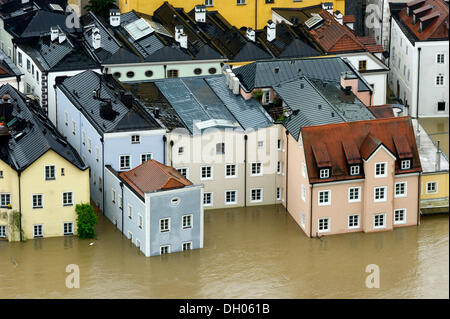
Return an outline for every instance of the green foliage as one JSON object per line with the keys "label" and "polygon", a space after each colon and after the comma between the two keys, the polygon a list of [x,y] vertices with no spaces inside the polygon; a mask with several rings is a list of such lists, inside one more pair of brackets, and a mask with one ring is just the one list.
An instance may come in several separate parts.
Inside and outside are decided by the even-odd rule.
{"label": "green foliage", "polygon": [[256,99],[260,101],[261,101],[263,94],[262,90],[255,90],[254,92],[253,90],[252,96]]}
{"label": "green foliage", "polygon": [[86,239],[95,238],[95,226],[97,223],[97,217],[92,206],[88,204],[77,204],[75,210],[77,214],[77,236],[82,239]]}
{"label": "green foliage", "polygon": [[85,10],[91,11],[97,15],[107,18],[109,17],[109,10],[115,7],[115,0],[89,0],[89,4],[84,7]]}
{"label": "green foliage", "polygon": [[10,215],[10,228],[9,226],[10,231],[10,235],[9,235],[12,240],[20,240],[20,233],[22,236],[22,241],[26,241],[25,235],[22,228],[19,226],[21,226],[20,217],[20,213],[17,211],[12,211]]}

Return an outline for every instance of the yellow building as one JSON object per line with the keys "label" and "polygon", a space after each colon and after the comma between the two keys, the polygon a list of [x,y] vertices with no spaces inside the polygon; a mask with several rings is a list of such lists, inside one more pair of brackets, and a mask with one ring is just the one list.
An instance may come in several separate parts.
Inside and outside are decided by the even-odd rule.
{"label": "yellow building", "polygon": [[[180,8],[184,8],[187,12],[193,9],[196,5],[205,4],[208,10],[217,10],[227,19],[229,23],[239,28],[243,26],[250,27],[258,29],[262,29],[272,17],[272,8],[302,8],[320,4],[324,2],[332,2],[334,11],[338,10],[345,14],[345,0],[331,0],[327,1],[315,0],[170,0],[169,3],[175,7]],[[164,3],[164,0],[119,0],[119,7],[122,13],[133,10],[147,14],[152,15],[154,11]]]}
{"label": "yellow building", "polygon": [[56,130],[49,120],[41,113],[40,108],[27,105],[25,97],[9,85],[3,85],[0,90],[0,239],[7,239],[11,241],[30,239],[40,237],[51,237],[76,234],[76,217],[75,206],[79,203],[89,203],[90,196],[89,185],[89,170],[77,153]]}

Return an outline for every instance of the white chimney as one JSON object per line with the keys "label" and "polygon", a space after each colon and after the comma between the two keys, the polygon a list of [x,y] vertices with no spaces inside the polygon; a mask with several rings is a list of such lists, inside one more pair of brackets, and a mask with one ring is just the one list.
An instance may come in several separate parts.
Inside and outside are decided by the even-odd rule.
{"label": "white chimney", "polygon": [[101,36],[98,28],[96,26],[92,31],[92,45],[95,51],[101,47]]}
{"label": "white chimney", "polygon": [[179,41],[178,41],[180,45],[180,47],[185,48],[183,49],[187,49],[188,47],[188,39],[187,35],[183,33],[184,34],[179,35]]}
{"label": "white chimney", "polygon": [[233,79],[235,78],[235,74],[234,73],[230,73],[228,85],[229,89],[232,90],[233,88]]}
{"label": "white chimney", "polygon": [[198,22],[206,22],[206,7],[203,5],[196,5],[195,8],[195,21]]}
{"label": "white chimney", "polygon": [[225,73],[226,81],[226,85],[229,86],[230,78],[230,74],[231,76],[232,71],[229,67],[228,69],[226,69]]}
{"label": "white chimney", "polygon": [[120,26],[120,10],[118,9],[111,9],[110,12],[110,24],[112,27],[116,27]]}
{"label": "white chimney", "polygon": [[251,28],[247,28],[246,35],[249,40],[253,42],[255,42],[256,38],[256,36],[255,31]]}
{"label": "white chimney", "polygon": [[56,41],[54,40],[58,39],[59,33],[59,28],[54,26],[55,27],[51,27],[50,29],[51,41]]}
{"label": "white chimney", "polygon": [[342,25],[343,25],[343,15],[340,11],[336,11],[335,13],[334,11],[334,18],[336,21]]}
{"label": "white chimney", "polygon": [[271,20],[269,20],[267,24],[267,31],[266,29],[267,35],[267,41],[270,42],[276,39],[276,23]]}
{"label": "white chimney", "polygon": [[333,14],[333,2],[325,2],[323,3],[322,4],[322,9],[327,10],[332,16]]}
{"label": "white chimney", "polygon": [[21,0],[21,4],[24,4],[29,3],[29,0]]}
{"label": "white chimney", "polygon": [[237,77],[233,77],[232,82],[232,90],[235,95],[239,95],[240,93],[240,82],[238,78]]}
{"label": "white chimney", "polygon": [[184,33],[183,26],[181,25],[176,25],[175,28],[175,41],[179,42],[179,39],[180,35]]}
{"label": "white chimney", "polygon": [[66,40],[66,34],[61,30],[59,30],[58,38],[58,42],[61,44],[62,43]]}

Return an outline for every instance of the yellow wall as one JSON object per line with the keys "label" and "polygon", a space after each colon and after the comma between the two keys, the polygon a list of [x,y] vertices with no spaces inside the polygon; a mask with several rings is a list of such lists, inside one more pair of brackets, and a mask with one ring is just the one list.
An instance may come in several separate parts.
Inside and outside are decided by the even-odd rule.
{"label": "yellow wall", "polygon": [[[237,0],[213,0],[213,6],[208,7],[208,10],[216,10],[227,19],[229,23],[239,28],[243,26],[255,28],[255,1],[257,1],[257,29],[261,29],[266,25],[268,20],[272,18],[272,8],[298,8],[311,6],[320,4],[323,2],[334,2],[334,10],[338,10],[345,14],[345,0],[331,0],[327,1],[317,0],[305,0],[298,2],[291,0],[275,0],[273,4],[266,4],[264,0],[247,0],[245,5],[237,5]],[[134,10],[151,15],[159,7],[163,4],[165,0],[119,0],[119,6],[122,13]],[[204,0],[169,0],[168,2],[175,7],[183,7],[188,13],[195,5],[204,4]]]}
{"label": "yellow wall", "polygon": [[[0,207],[0,225],[4,225],[8,227],[9,221],[9,215],[14,209],[18,210],[19,202],[19,197],[17,196],[18,192],[18,181],[17,172],[14,170],[7,164],[0,159],[0,169],[3,173],[3,178],[0,179],[0,194],[4,193],[6,194],[10,194],[11,198],[11,209],[3,208]],[[7,229],[7,233],[9,233],[9,229]]]}
{"label": "yellow wall", "polygon": [[[44,224],[44,237],[63,236],[63,222],[74,222],[74,232],[76,235],[76,220],[75,205],[79,203],[89,203],[90,198],[89,181],[89,168],[83,171],[78,168],[55,152],[50,150],[37,160],[21,174],[21,184],[22,226],[24,233],[26,239],[33,239],[33,225],[38,224]],[[4,171],[5,178],[0,181],[0,192],[8,192],[8,187],[12,196],[12,210],[7,211],[19,210],[18,195],[18,177],[16,172],[9,168],[9,172],[7,165],[0,161],[0,166]],[[45,165],[56,165],[56,179],[51,181],[45,181]],[[32,209],[32,194],[43,194],[43,209]],[[62,199],[62,193],[69,191],[73,192],[73,206],[63,206]],[[65,175],[61,177],[61,168],[65,169]],[[6,178],[5,170],[10,177]]]}
{"label": "yellow wall", "polygon": [[[447,171],[443,173],[435,174],[428,174],[424,173],[421,177],[421,200],[428,199],[433,199],[444,198],[449,196],[449,175]],[[426,190],[426,186],[427,182],[437,182],[437,192],[433,194],[427,194]]]}

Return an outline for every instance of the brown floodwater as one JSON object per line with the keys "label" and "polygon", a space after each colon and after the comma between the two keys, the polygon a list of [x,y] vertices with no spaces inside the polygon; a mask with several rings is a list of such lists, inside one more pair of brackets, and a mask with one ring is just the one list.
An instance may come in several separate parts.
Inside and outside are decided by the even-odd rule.
{"label": "brown floodwater", "polygon": [[[258,207],[209,211],[205,212],[205,240],[203,249],[148,258],[144,256],[105,218],[100,217],[97,228],[98,240],[80,240],[74,237],[40,239],[19,243],[0,242],[0,298],[449,298],[449,224],[448,215],[422,217],[422,225],[398,229],[388,232],[367,234],[357,233],[314,239],[307,238],[294,221],[281,206],[264,206]],[[80,289],[68,289],[65,285],[67,264],[78,264],[80,271]],[[367,289],[365,285],[367,264],[377,264],[380,269],[380,288]]]}

